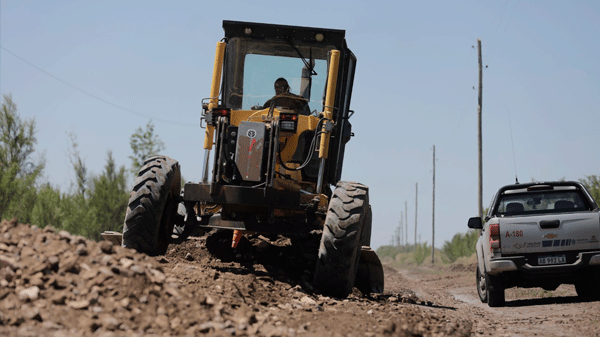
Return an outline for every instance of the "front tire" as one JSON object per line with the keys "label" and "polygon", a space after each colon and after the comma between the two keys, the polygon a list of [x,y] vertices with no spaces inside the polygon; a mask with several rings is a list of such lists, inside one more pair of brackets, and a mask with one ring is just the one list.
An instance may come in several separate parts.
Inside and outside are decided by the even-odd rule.
{"label": "front tire", "polygon": [[338,182],[332,195],[325,221],[324,227],[319,250],[314,282],[317,289],[324,294],[340,298],[346,297],[351,293],[356,276],[361,247],[361,238],[366,241],[362,234],[369,207],[368,186],[353,182]]}
{"label": "front tire", "polygon": [[165,156],[156,156],[146,159],[135,181],[134,188],[131,193],[125,219],[123,234],[123,246],[152,256],[165,254],[172,235],[177,209],[176,197],[179,193],[181,181],[179,165],[177,161]]}

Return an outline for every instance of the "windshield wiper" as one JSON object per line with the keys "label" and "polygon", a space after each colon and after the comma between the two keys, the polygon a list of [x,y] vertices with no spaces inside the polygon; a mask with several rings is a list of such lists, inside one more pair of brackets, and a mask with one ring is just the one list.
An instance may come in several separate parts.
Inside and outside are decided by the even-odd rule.
{"label": "windshield wiper", "polygon": [[292,39],[287,39],[288,44],[294,49],[305,65],[310,72],[310,76],[315,76],[319,75],[315,72],[313,64],[314,64],[312,54],[312,47],[310,47],[309,51],[310,63],[307,61],[300,51],[294,44]]}

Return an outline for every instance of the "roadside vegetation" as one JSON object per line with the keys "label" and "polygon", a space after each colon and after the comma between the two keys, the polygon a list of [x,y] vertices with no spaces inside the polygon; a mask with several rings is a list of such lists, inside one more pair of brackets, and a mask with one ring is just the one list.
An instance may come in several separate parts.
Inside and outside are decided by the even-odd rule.
{"label": "roadside vegetation", "polygon": [[158,136],[154,134],[154,125],[150,121],[144,128],[138,128],[130,139],[132,165],[130,169],[116,163],[110,149],[105,153],[106,163],[99,173],[95,173],[87,167],[84,159],[79,150],[76,134],[71,133],[67,134],[70,144],[68,158],[72,168],[73,182],[66,192],[44,180],[43,173],[46,162],[43,152],[36,151],[36,119],[22,120],[18,113],[17,106],[10,95],[3,95],[3,101],[0,112],[0,219],[9,219],[16,218],[23,223],[28,223],[42,227],[49,226],[91,239],[98,240],[103,230],[122,231],[123,222],[131,188],[131,184],[144,158],[153,155],[164,149],[164,145]]}

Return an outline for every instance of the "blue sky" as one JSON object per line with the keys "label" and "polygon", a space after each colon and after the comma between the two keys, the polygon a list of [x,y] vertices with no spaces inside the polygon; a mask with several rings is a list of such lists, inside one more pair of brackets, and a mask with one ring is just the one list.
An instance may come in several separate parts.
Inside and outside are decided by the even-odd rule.
{"label": "blue sky", "polygon": [[[356,136],[348,143],[343,179],[361,182],[369,186],[374,221],[372,247],[389,244],[407,201],[410,243],[414,240],[415,210],[415,183],[419,182],[417,235],[431,244],[432,204],[432,146],[436,144],[436,247],[466,229],[467,218],[477,215],[477,93],[478,77],[476,43],[481,38],[485,69],[483,75],[483,200],[486,207],[497,188],[515,181],[515,168],[520,181],[565,179],[576,180],[600,171],[600,1],[340,1],[258,2],[142,1],[4,1],[0,5],[0,93],[11,93],[22,117],[37,119],[37,149],[47,157],[46,180],[68,192],[74,178],[68,157],[68,131],[77,134],[80,150],[90,170],[99,174],[111,149],[119,165],[131,166],[129,137],[151,117],[166,148],[164,153],[180,161],[185,180],[197,181],[201,178],[203,132],[197,128],[202,98],[208,97],[216,42],[223,38],[222,19],[344,29],[348,44],[358,59],[351,109],[357,111],[351,120]],[[59,81],[22,60],[18,56],[69,84]]]}

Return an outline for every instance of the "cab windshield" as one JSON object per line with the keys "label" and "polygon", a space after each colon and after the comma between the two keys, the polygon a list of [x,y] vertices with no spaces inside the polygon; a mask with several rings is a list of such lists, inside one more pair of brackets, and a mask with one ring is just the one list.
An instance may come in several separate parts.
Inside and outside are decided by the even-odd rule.
{"label": "cab windshield", "polygon": [[310,112],[322,111],[327,77],[328,52],[336,48],[325,45],[294,45],[290,42],[278,40],[257,40],[236,37],[229,40],[227,45],[224,88],[224,101],[227,106],[235,110],[241,109],[246,110],[262,108],[276,93],[274,87],[275,81],[282,77],[287,81],[290,93],[307,101]]}

